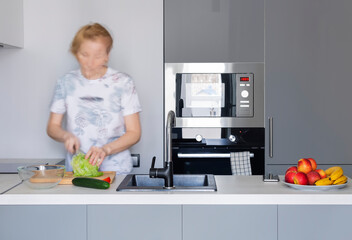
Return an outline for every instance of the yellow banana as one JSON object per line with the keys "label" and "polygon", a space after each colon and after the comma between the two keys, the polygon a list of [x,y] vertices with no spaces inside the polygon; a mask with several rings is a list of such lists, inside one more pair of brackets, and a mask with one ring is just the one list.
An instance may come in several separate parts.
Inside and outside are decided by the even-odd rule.
{"label": "yellow banana", "polygon": [[343,175],[341,176],[332,183],[335,185],[343,184],[347,182],[347,177]]}
{"label": "yellow banana", "polygon": [[343,175],[343,169],[340,167],[339,167],[331,173],[330,178],[333,182],[334,181]]}
{"label": "yellow banana", "polygon": [[347,183],[347,181],[342,181],[344,182],[333,183],[333,185],[341,185]]}
{"label": "yellow banana", "polygon": [[325,173],[329,176],[336,170],[341,167],[337,166],[334,166],[332,167],[331,167],[325,170]]}
{"label": "yellow banana", "polygon": [[316,187],[317,186],[332,185],[333,181],[332,181],[327,177],[328,178],[324,178],[317,181],[315,183]]}

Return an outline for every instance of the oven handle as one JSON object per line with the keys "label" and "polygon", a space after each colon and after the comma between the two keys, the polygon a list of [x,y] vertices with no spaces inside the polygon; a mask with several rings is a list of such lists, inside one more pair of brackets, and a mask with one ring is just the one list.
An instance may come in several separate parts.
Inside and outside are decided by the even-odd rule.
{"label": "oven handle", "polygon": [[[179,153],[177,154],[178,158],[230,158],[231,156],[231,154],[229,153]],[[254,153],[250,153],[250,157],[252,158],[254,157]]]}

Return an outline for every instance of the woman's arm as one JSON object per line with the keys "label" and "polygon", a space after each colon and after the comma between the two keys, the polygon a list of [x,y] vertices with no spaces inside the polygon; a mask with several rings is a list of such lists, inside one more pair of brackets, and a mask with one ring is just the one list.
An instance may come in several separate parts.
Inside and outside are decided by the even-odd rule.
{"label": "woman's arm", "polygon": [[70,132],[66,131],[62,128],[62,122],[64,115],[65,114],[59,114],[51,112],[50,115],[47,127],[47,134],[52,138],[57,141],[65,143],[64,144],[66,149],[72,154],[74,154],[80,147],[80,142],[78,138]]}
{"label": "woman's arm", "polygon": [[141,128],[140,124],[139,113],[135,113],[130,115],[124,116],[125,127],[126,131],[124,135],[114,141],[107,144],[100,148],[98,147],[93,147],[88,151],[86,155],[86,159],[90,157],[90,163],[93,165],[97,164],[100,165],[106,156],[118,153],[129,148],[135,144],[140,140],[141,134]]}

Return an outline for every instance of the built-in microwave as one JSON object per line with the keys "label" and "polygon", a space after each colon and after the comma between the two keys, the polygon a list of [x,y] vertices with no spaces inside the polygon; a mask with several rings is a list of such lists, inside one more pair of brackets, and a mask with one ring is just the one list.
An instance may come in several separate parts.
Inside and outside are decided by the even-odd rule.
{"label": "built-in microwave", "polygon": [[176,115],[176,122],[175,127],[248,127],[264,127],[264,67],[263,63],[165,63],[165,114],[172,109]]}
{"label": "built-in microwave", "polygon": [[253,117],[254,99],[253,95],[254,91],[253,73],[176,73],[176,117],[207,117],[211,118],[222,117]]}

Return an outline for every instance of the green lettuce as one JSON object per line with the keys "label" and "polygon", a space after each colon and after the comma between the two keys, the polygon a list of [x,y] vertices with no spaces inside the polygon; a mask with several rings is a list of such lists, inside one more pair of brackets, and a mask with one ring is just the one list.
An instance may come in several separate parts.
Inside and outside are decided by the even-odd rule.
{"label": "green lettuce", "polygon": [[79,177],[98,177],[103,175],[103,172],[99,172],[98,169],[99,167],[96,165],[91,165],[89,162],[89,160],[85,159],[85,154],[81,153],[78,153],[73,157],[72,162],[71,162],[74,175],[72,176]]}

